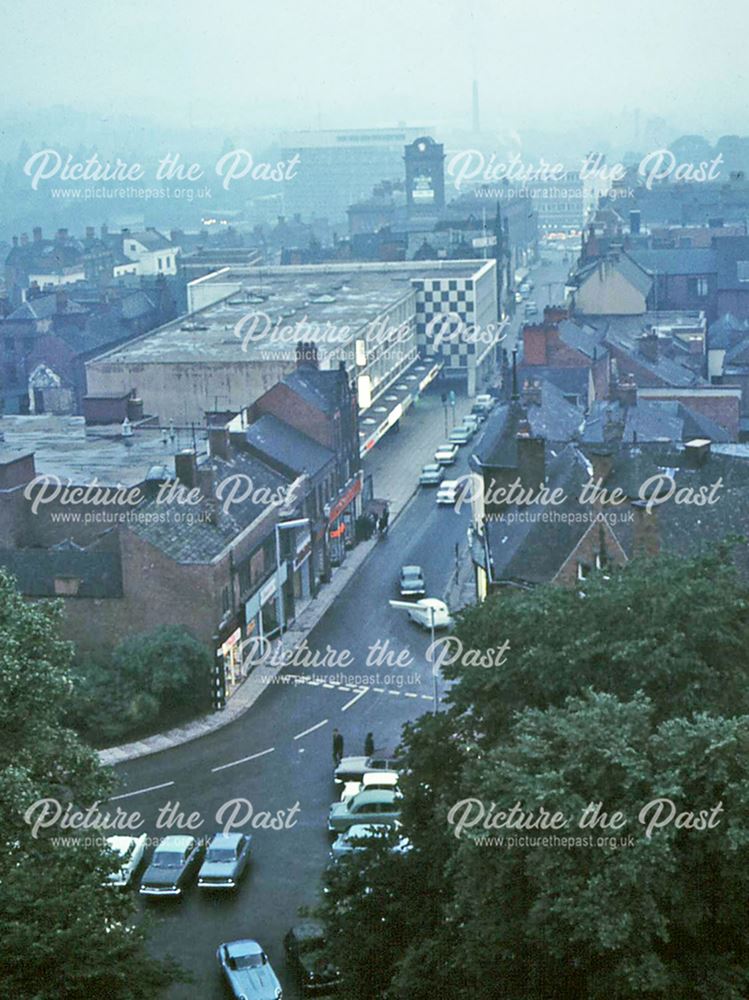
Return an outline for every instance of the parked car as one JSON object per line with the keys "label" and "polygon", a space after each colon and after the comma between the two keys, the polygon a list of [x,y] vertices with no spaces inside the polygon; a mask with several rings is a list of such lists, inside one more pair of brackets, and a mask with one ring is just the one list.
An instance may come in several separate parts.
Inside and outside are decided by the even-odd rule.
{"label": "parked car", "polygon": [[438,485],[442,480],[444,476],[443,466],[438,463],[430,463],[423,466],[422,471],[419,477],[419,483],[422,485]]}
{"label": "parked car", "polygon": [[449,438],[451,443],[459,445],[467,444],[470,440],[473,432],[468,428],[464,426],[456,426],[450,433]]}
{"label": "parked car", "polygon": [[297,977],[303,995],[327,995],[337,992],[339,985],[340,971],[324,957],[325,938],[323,925],[315,921],[307,920],[289,929],[284,939],[284,945],[288,962]]}
{"label": "parked car", "polygon": [[257,941],[250,939],[244,939],[221,944],[217,951],[217,958],[232,996],[237,1000],[281,1000],[283,994],[280,983],[270,964],[267,956]]}
{"label": "parked car", "polygon": [[[384,831],[394,829],[399,830],[401,826],[399,821],[391,825],[371,823],[365,824],[355,824],[346,831],[338,836],[331,846],[330,855],[331,860],[335,861],[344,856],[365,849],[367,845],[372,839],[382,835]],[[411,849],[411,845],[407,837],[399,837],[390,848],[391,853],[404,853]]]}
{"label": "parked car", "polygon": [[328,820],[328,831],[335,833],[343,832],[356,823],[394,823],[400,816],[400,797],[392,790],[363,790],[346,802],[336,802],[331,805]]}
{"label": "parked car", "polygon": [[458,480],[444,480],[437,492],[435,498],[437,504],[446,504],[455,505],[462,483]]}
{"label": "parked car", "polygon": [[434,458],[436,462],[442,465],[448,465],[454,463],[458,454],[458,445],[451,442],[447,442],[440,445],[434,453]]}
{"label": "parked car", "polygon": [[528,300],[525,305],[525,316],[537,315],[538,309],[537,304],[533,301]]}
{"label": "parked car", "polygon": [[180,897],[189,879],[199,865],[202,854],[202,846],[196,838],[184,835],[174,835],[167,837],[158,845],[141,881],[140,894],[151,897]]}
{"label": "parked car", "polygon": [[208,844],[204,860],[198,874],[198,884],[199,888],[220,889],[234,889],[246,870],[251,856],[251,836],[237,833],[218,833],[213,836]]}
{"label": "parked car", "polygon": [[345,783],[339,801],[346,801],[365,789],[398,790],[399,775],[396,770],[381,770],[365,771],[360,781],[350,781]]}
{"label": "parked car", "polygon": [[394,759],[369,756],[350,756],[343,758],[334,771],[334,780],[338,785],[351,781],[361,781],[365,773],[372,770],[397,770],[399,765],[398,761]]}
{"label": "parked car", "polygon": [[463,426],[471,429],[475,433],[478,431],[485,419],[485,414],[475,414],[471,413],[463,417]]}
{"label": "parked car", "polygon": [[421,567],[417,565],[405,565],[401,567],[399,582],[400,592],[401,596],[407,597],[424,595],[426,591],[423,572]]}
{"label": "parked car", "polygon": [[432,628],[432,617],[434,621],[434,629],[449,627],[453,624],[453,620],[449,613],[449,609],[443,601],[433,598],[424,598],[414,603],[413,607],[407,611],[408,616],[418,624],[427,629]]}
{"label": "parked car", "polygon": [[120,866],[117,870],[109,874],[106,884],[112,886],[127,887],[132,882],[137,871],[144,859],[147,840],[146,833],[137,837],[123,836],[112,836],[107,838],[107,846],[118,855]]}

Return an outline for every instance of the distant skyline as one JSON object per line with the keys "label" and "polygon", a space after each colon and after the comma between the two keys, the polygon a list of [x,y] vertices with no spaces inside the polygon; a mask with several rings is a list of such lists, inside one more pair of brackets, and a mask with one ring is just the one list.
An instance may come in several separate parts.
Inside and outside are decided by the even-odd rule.
{"label": "distant skyline", "polygon": [[658,115],[680,130],[715,135],[749,132],[749,114],[745,106],[744,5],[731,0],[712,11],[696,0],[631,1],[625,6],[540,1],[516,7],[480,0],[442,5],[424,0],[388,0],[367,4],[330,0],[324,6],[289,0],[263,4],[249,0],[166,0],[158,5],[142,0],[123,5],[95,5],[80,1],[35,0],[3,10],[3,31],[7,44],[0,66],[3,118],[63,105],[99,116],[103,134],[110,118],[144,118],[168,128],[275,133],[287,129],[393,125],[399,121],[434,124],[435,128],[470,128],[472,80],[479,80],[482,129],[521,128],[555,131],[568,127],[615,128],[638,108],[642,121]]}

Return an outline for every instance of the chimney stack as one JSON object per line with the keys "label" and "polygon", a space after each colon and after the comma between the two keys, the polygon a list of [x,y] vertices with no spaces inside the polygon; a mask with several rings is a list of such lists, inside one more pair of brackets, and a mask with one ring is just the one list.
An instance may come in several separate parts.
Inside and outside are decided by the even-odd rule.
{"label": "chimney stack", "polygon": [[28,234],[26,233],[22,233],[20,239],[20,245],[23,246],[27,246],[29,242]]}
{"label": "chimney stack", "polygon": [[298,341],[296,347],[296,368],[307,367],[319,368],[319,362],[317,346],[315,342],[310,342]]}
{"label": "chimney stack", "polygon": [[182,450],[175,455],[175,473],[179,481],[190,490],[198,485],[197,464],[197,457],[194,450],[188,448]]}
{"label": "chimney stack", "polygon": [[58,289],[56,292],[56,314],[66,313],[68,301],[67,294],[64,289]]}
{"label": "chimney stack", "polygon": [[632,375],[628,374],[619,377],[613,388],[612,397],[617,400],[625,407],[633,407],[637,405],[637,386]]}
{"label": "chimney stack", "polygon": [[68,230],[65,228],[59,228],[57,232],[56,239],[58,243],[62,243],[66,241],[68,237]]}
{"label": "chimney stack", "polygon": [[38,226],[33,228],[33,241],[37,243],[42,242],[42,228]]}
{"label": "chimney stack", "polygon": [[684,443],[684,452],[686,463],[690,468],[698,468],[702,466],[709,460],[711,453],[711,440],[706,438],[704,439],[696,438]]}
{"label": "chimney stack", "polygon": [[639,235],[641,231],[641,212],[638,210],[631,210],[629,214],[630,228],[630,235]]}
{"label": "chimney stack", "polygon": [[223,459],[228,460],[230,456],[230,448],[229,431],[226,425],[215,427],[209,427],[208,434],[209,452],[211,456],[215,456]]}
{"label": "chimney stack", "polygon": [[655,331],[651,331],[640,335],[637,339],[639,349],[645,358],[652,362],[657,362],[659,354],[659,337]]}
{"label": "chimney stack", "polygon": [[85,231],[86,239],[89,241],[93,241],[95,238],[95,227],[91,226],[87,226]]}

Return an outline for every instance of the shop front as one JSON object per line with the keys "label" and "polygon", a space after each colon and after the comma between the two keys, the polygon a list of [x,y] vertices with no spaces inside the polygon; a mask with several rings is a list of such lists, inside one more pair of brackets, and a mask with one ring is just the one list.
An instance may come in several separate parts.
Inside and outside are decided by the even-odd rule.
{"label": "shop front", "polygon": [[313,592],[312,563],[312,533],[308,526],[307,528],[299,532],[296,540],[292,575],[294,600],[305,600],[311,597]]}
{"label": "shop front", "polygon": [[[244,639],[255,637],[265,638],[277,632],[279,625],[278,590],[278,582],[276,572],[245,602],[245,629]],[[282,562],[280,570],[280,582],[282,587],[286,587],[288,578],[288,566],[287,562]]]}
{"label": "shop front", "polygon": [[244,678],[242,670],[242,628],[238,623],[220,642],[217,652],[217,668],[222,681],[224,699],[230,697]]}
{"label": "shop front", "polygon": [[329,561],[331,566],[340,566],[344,560],[346,550],[352,548],[355,543],[355,524],[359,505],[357,499],[360,495],[362,490],[362,479],[360,473],[347,483],[338,500],[326,509],[328,521],[327,533]]}

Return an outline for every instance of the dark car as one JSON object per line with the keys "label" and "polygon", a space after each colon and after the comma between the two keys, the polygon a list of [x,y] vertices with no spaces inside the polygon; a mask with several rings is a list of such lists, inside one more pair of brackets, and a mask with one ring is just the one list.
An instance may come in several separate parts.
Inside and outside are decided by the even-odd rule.
{"label": "dark car", "polygon": [[280,1000],[283,994],[279,981],[265,953],[257,941],[250,939],[243,939],[221,944],[217,951],[217,957],[231,994],[237,1000]]}
{"label": "dark car", "polygon": [[199,864],[202,854],[202,846],[196,838],[183,835],[167,836],[157,847],[141,881],[140,894],[149,897],[180,897],[190,878]]}
{"label": "dark car", "polygon": [[405,565],[401,568],[399,584],[401,596],[421,596],[425,595],[425,584],[423,572],[421,567],[417,565]]}
{"label": "dark car", "polygon": [[423,466],[419,479],[420,485],[438,485],[444,477],[444,470],[442,465],[438,463],[430,463]]}
{"label": "dark car", "polygon": [[251,836],[234,833],[217,833],[212,838],[207,847],[205,858],[198,874],[198,884],[199,888],[218,889],[235,889],[245,871],[251,857]]}
{"label": "dark car", "polygon": [[324,927],[315,921],[304,921],[290,929],[283,940],[289,965],[298,979],[303,995],[328,995],[338,992],[340,973],[332,963],[327,960],[324,953]]}

